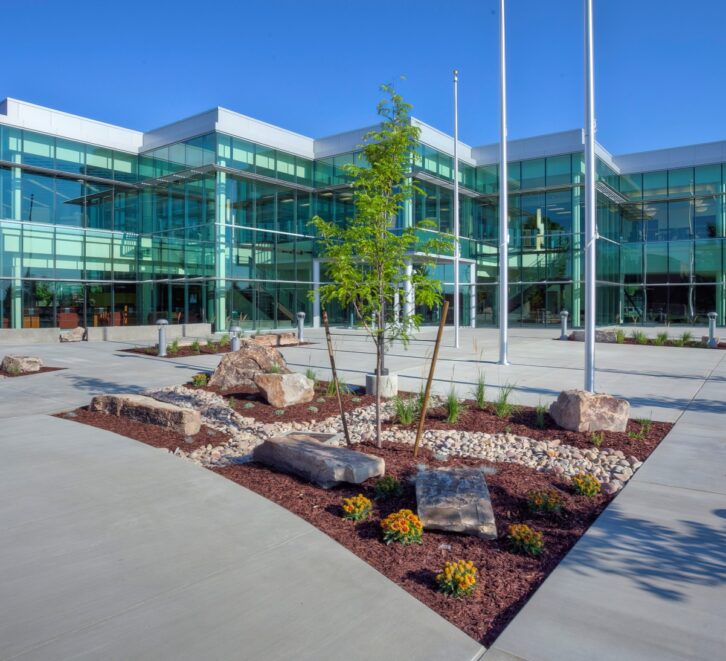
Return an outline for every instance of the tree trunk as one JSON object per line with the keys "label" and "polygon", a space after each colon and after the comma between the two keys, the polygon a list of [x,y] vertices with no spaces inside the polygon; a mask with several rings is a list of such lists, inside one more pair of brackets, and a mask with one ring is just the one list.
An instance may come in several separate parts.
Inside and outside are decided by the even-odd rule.
{"label": "tree trunk", "polygon": [[382,317],[379,313],[378,318],[379,325],[376,343],[376,399],[375,406],[376,428],[376,437],[378,449],[382,447],[381,428],[381,383],[382,375],[383,353],[384,347],[381,329],[383,321]]}

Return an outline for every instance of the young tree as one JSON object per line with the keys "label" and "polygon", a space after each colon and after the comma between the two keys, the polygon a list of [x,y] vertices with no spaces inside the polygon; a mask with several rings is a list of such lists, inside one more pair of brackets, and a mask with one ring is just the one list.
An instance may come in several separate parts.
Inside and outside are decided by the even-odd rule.
{"label": "young tree", "polygon": [[[415,302],[430,308],[441,301],[441,281],[429,278],[429,269],[433,264],[432,253],[451,252],[451,244],[431,232],[428,239],[423,238],[434,225],[428,220],[415,226],[402,227],[396,224],[405,204],[419,189],[412,183],[411,172],[415,150],[420,130],[410,123],[410,107],[389,84],[381,88],[388,96],[378,104],[378,113],[382,120],[380,126],[366,134],[362,147],[363,165],[349,164],[345,166],[354,192],[354,216],[344,224],[334,224],[317,216],[311,221],[319,235],[320,253],[325,262],[331,284],[321,286],[319,293],[322,305],[335,301],[344,308],[351,306],[376,345],[376,441],[381,447],[381,399],[380,388],[385,348],[397,339],[407,344],[412,330],[418,329],[422,317],[404,305],[400,316],[391,314],[396,293],[411,286],[415,296]],[[407,262],[413,258],[415,252],[416,268],[406,270]]]}

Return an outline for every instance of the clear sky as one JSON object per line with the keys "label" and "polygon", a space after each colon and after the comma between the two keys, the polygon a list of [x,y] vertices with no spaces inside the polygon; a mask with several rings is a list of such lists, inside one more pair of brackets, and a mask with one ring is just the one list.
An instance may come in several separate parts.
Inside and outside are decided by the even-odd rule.
{"label": "clear sky", "polygon": [[[374,123],[379,84],[405,78],[398,86],[420,119],[445,131],[452,130],[451,69],[460,69],[460,138],[473,146],[498,140],[498,0],[304,0],[158,1],[0,0],[3,63],[0,69],[0,99],[9,96],[137,129],[149,129],[219,105],[316,138]],[[726,139],[726,32],[726,0],[595,0],[596,96],[599,141],[614,154],[684,144]],[[510,138],[577,128],[583,124],[582,0],[508,0],[508,68]]]}

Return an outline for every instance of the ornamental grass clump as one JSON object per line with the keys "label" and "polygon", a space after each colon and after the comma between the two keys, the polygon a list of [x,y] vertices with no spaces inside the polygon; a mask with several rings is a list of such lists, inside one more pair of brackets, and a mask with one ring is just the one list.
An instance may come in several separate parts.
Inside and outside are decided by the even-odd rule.
{"label": "ornamental grass clump", "polygon": [[648,343],[648,338],[646,334],[642,331],[633,331],[632,337],[636,344],[640,345],[644,345]]}
{"label": "ornamental grass clump", "polygon": [[418,516],[408,509],[403,509],[391,514],[381,521],[384,543],[389,544],[396,542],[406,545],[422,543],[423,525]]}
{"label": "ornamental grass clump", "polygon": [[604,441],[604,432],[601,431],[597,432],[592,432],[590,439],[593,446],[597,448],[601,447]]}
{"label": "ornamental grass clump", "polygon": [[485,377],[483,372],[479,372],[474,392],[474,398],[478,409],[485,409],[487,403],[485,398],[486,386],[485,381]]}
{"label": "ornamental grass clump", "polygon": [[576,494],[588,497],[596,497],[600,492],[600,483],[593,475],[586,473],[578,473],[571,478],[571,483]]}
{"label": "ornamental grass clump", "polygon": [[617,344],[624,344],[625,340],[625,332],[621,329],[617,329],[615,333],[615,340]]}
{"label": "ornamental grass clump", "polygon": [[404,398],[397,396],[393,400],[393,404],[395,416],[398,423],[404,425],[409,425],[413,423],[416,417],[417,411],[417,406],[416,399],[412,397]]}
{"label": "ornamental grass clump", "polygon": [[441,592],[455,598],[459,598],[469,596],[476,588],[478,571],[472,561],[459,560],[454,562],[446,562],[442,571],[435,578]]}
{"label": "ornamental grass clump", "polygon": [[361,494],[348,498],[343,498],[343,518],[348,520],[359,521],[366,519],[371,515],[372,509],[372,501]]}
{"label": "ornamental grass clump", "polygon": [[508,541],[509,539],[510,548],[515,552],[535,557],[541,554],[544,550],[544,542],[541,533],[534,530],[525,524],[514,524],[509,527]]}
{"label": "ornamental grass clump", "polygon": [[209,380],[208,374],[204,373],[199,373],[192,376],[192,385],[196,387],[202,387],[207,385]]}
{"label": "ornamental grass clump", "polygon": [[654,345],[659,346],[664,346],[669,339],[669,335],[668,332],[659,332],[654,340]]}
{"label": "ornamental grass clump", "polygon": [[528,494],[528,506],[531,512],[538,514],[559,513],[562,508],[562,498],[559,492],[555,489],[547,489],[543,490],[537,490],[533,491]]}
{"label": "ornamental grass clump", "polygon": [[375,500],[383,500],[392,497],[400,496],[402,492],[402,487],[399,481],[393,475],[387,475],[377,481],[374,488],[375,490]]}
{"label": "ornamental grass clump", "polygon": [[535,409],[536,422],[536,426],[540,429],[544,429],[546,425],[546,417],[547,407],[539,403]]}
{"label": "ornamental grass clump", "polygon": [[191,350],[196,354],[199,354],[201,350],[200,344],[198,340],[194,340],[190,346]]}
{"label": "ornamental grass clump", "polygon": [[495,406],[495,413],[497,417],[504,418],[509,417],[516,410],[516,406],[509,401],[509,398],[515,386],[507,383],[500,387],[498,396],[494,406]]}
{"label": "ornamental grass clump", "polygon": [[450,389],[444,404],[446,411],[447,417],[446,419],[448,423],[455,424],[459,419],[465,407],[459,397],[454,385]]}

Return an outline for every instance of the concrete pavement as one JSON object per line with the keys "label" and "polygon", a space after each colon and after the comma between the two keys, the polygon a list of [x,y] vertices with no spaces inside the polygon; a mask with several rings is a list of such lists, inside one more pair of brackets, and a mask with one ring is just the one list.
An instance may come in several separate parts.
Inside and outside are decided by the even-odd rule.
{"label": "concrete pavement", "polygon": [[389,658],[400,659],[474,660],[484,650],[474,641],[318,530],[271,502],[211,472],[146,445],[98,429],[42,415],[9,418],[0,428],[0,530],[0,659],[168,659],[321,660]]}

